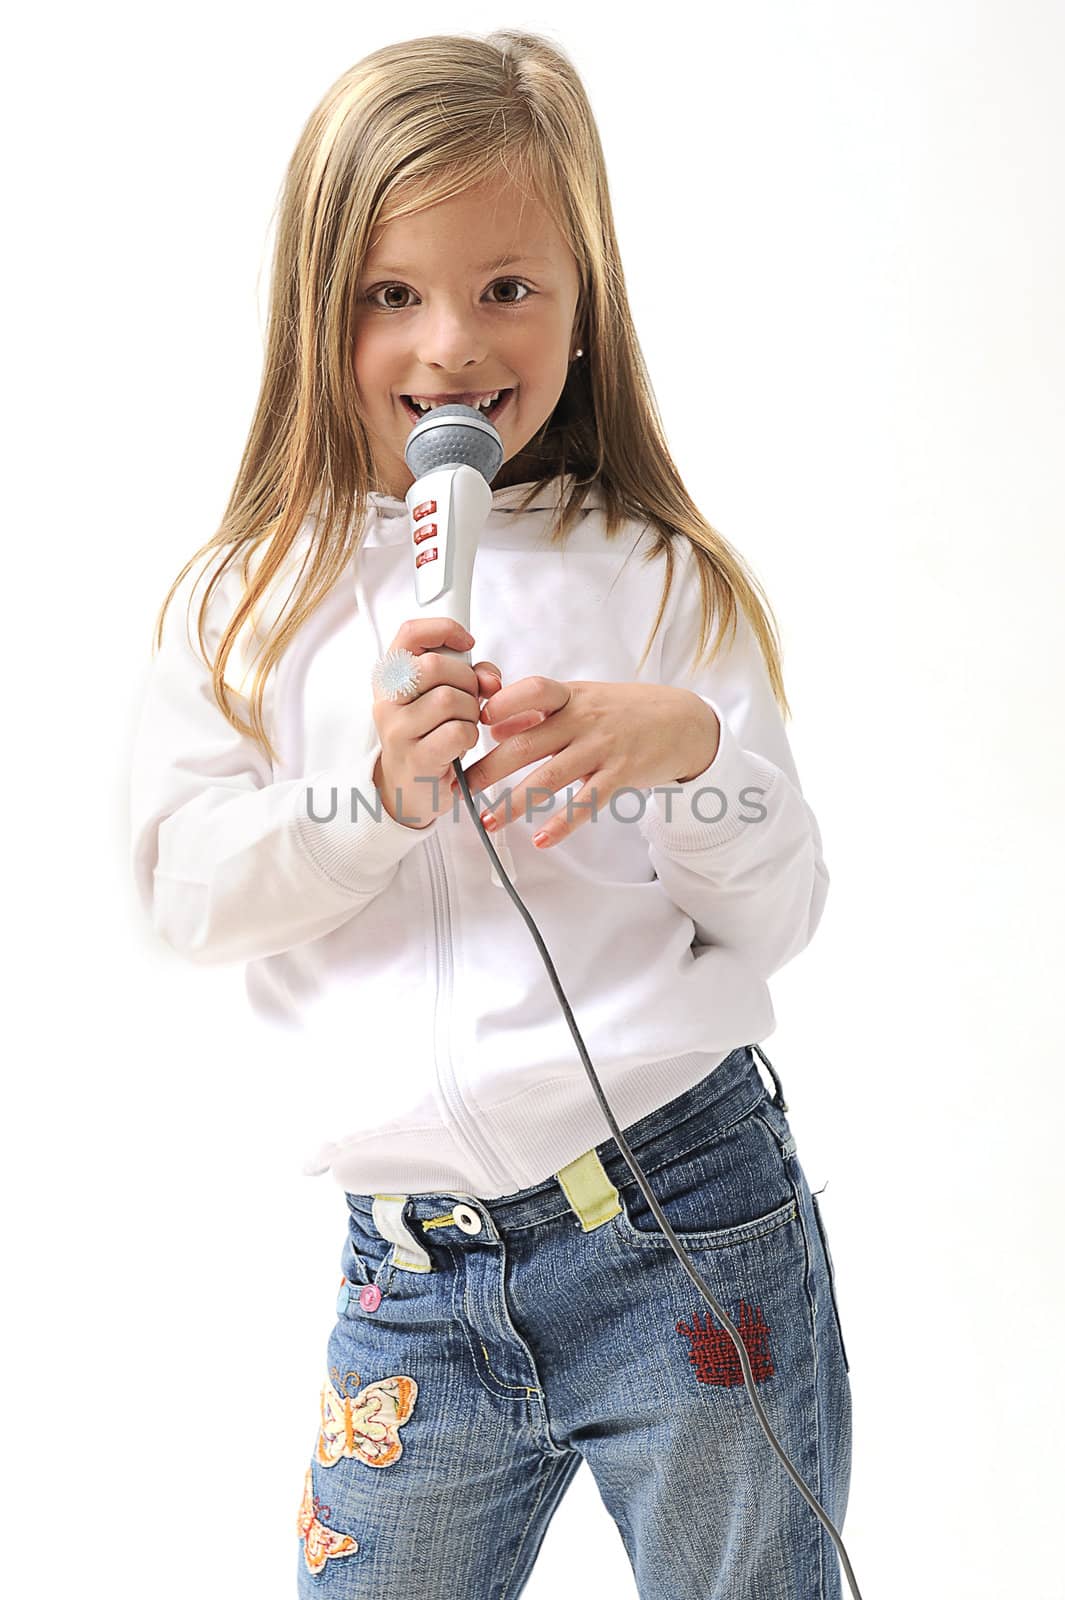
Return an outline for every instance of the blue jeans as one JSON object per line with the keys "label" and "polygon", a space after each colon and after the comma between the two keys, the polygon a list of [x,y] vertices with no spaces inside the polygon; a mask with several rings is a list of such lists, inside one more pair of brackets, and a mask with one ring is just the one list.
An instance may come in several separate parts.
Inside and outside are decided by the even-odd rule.
{"label": "blue jeans", "polygon": [[[841,1600],[841,1571],[831,1538],[775,1456],[751,1404],[736,1347],[674,1254],[612,1137],[539,1185],[492,1200],[446,1194],[346,1197],[349,1214],[336,1323],[329,1338],[319,1426],[299,1512],[298,1595],[333,1600],[514,1600],[524,1588],[554,1512],[582,1461],[587,1462],[630,1559],[642,1600]],[[696,1085],[623,1132],[670,1224],[743,1339],[766,1414],[782,1449],[841,1533],[851,1473],[851,1396],[827,1237],[796,1152],[779,1077],[771,1098],[750,1047],[744,1045]]]}

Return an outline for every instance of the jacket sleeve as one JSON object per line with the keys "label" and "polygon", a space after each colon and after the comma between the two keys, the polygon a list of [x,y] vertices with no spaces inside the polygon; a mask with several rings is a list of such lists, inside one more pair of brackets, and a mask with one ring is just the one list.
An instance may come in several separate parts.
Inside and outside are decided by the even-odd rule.
{"label": "jacket sleeve", "polygon": [[665,627],[661,681],[691,690],[715,711],[720,724],[720,744],[708,767],[687,782],[652,789],[640,824],[657,877],[674,903],[692,919],[695,945],[725,947],[737,953],[766,979],[808,945],[821,919],[829,885],[817,819],[804,798],[781,715],[755,633],[738,603],[736,633],[730,646],[692,676],[691,665],[699,635],[702,589],[689,552],[673,574],[680,598]]}
{"label": "jacket sleeve", "polygon": [[[360,912],[388,887],[402,858],[439,826],[439,817],[421,830],[395,822],[381,803],[372,779],[380,742],[354,765],[273,782],[271,764],[258,746],[231,726],[216,703],[210,674],[194,642],[201,595],[194,599],[186,627],[186,611],[196,572],[194,567],[176,590],[165,615],[163,641],[152,659],[133,743],[130,776],[131,863],[138,894],[156,932],[178,953],[200,964],[243,962],[273,955],[327,934]],[[211,659],[234,604],[241,576],[232,570],[217,584],[204,632]],[[268,680],[263,709],[269,706],[272,680]]]}

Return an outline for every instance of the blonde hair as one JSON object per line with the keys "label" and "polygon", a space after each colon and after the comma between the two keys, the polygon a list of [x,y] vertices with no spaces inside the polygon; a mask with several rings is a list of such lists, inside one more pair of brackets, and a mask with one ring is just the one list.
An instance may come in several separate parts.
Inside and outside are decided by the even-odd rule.
{"label": "blonde hair", "polygon": [[[641,520],[655,535],[644,560],[665,554],[666,583],[641,667],[662,621],[673,579],[675,540],[690,544],[702,587],[702,620],[693,671],[703,656],[715,613],[723,625],[708,662],[735,634],[738,601],[762,649],[772,690],[784,716],[789,716],[771,608],[753,573],[691,502],[670,455],[627,302],[601,144],[587,95],[574,66],[555,42],[508,28],[486,36],[434,35],[395,43],[371,53],[340,76],[312,113],[293,152],[280,199],[263,378],[243,457],[220,527],[183,567],[160,611],[155,642],[161,645],[166,609],[193,564],[221,550],[199,613],[200,650],[212,671],[215,697],[229,722],[276,759],[262,717],[267,675],[359,549],[374,469],[350,360],[357,285],[376,229],[507,172],[540,199],[571,248],[580,272],[573,342],[582,347],[553,412],[521,454],[539,474],[523,507],[556,475],[575,475],[552,529],[551,544],[563,544],[593,479],[602,487],[606,537],[615,538],[629,518]],[[313,502],[314,525],[290,608],[264,632],[247,723],[231,707],[225,666],[244,628],[256,632],[259,609],[288,561]],[[213,662],[204,648],[204,629],[215,585],[239,561],[244,593],[219,630]]]}

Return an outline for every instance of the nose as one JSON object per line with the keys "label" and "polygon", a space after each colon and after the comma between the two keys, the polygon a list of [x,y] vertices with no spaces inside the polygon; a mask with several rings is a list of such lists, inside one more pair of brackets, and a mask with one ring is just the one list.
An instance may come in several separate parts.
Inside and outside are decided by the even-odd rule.
{"label": "nose", "polygon": [[440,305],[421,319],[417,341],[417,357],[425,368],[437,374],[443,388],[459,391],[467,386],[462,374],[465,368],[484,369],[486,348],[483,333],[475,328],[475,313],[464,307]]}

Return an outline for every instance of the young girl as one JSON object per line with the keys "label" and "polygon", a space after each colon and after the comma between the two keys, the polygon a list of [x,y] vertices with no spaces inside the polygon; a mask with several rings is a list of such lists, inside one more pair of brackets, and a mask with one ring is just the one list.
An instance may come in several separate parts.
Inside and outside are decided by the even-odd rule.
{"label": "young girl", "polygon": [[[541,933],[613,1114],[673,1229],[742,1336],[774,1435],[838,1529],[846,1511],[851,1451],[850,1390],[826,1237],[789,1128],[781,1080],[757,1046],[776,1026],[766,981],[811,941],[827,895],[820,836],[789,751],[778,649],[753,577],[689,499],[664,443],[626,300],[600,142],[582,84],[564,53],[544,38],[513,32],[408,40],[375,52],[339,78],[308,121],[290,166],[280,212],[264,383],[223,525],[182,570],[164,604],[132,771],[133,864],[143,902],[161,938],[195,962],[244,962],[252,1010],[281,1041],[315,1123],[308,1172],[334,1174],[348,1207],[340,1289],[296,1523],[300,1596],[512,1600],[524,1587],[554,1511],[583,1460],[590,1466],[646,1600],[829,1600],[841,1591],[831,1537],[777,1462],[753,1408],[736,1348],[677,1259],[606,1124],[546,969],[458,789],[454,761],[495,826],[493,849]],[[474,567],[470,637],[453,618],[417,611],[404,447],[423,404],[496,395],[486,410],[506,449]],[[390,647],[416,669],[398,695],[374,669]],[[207,576],[193,647],[186,624],[200,580]]]}

